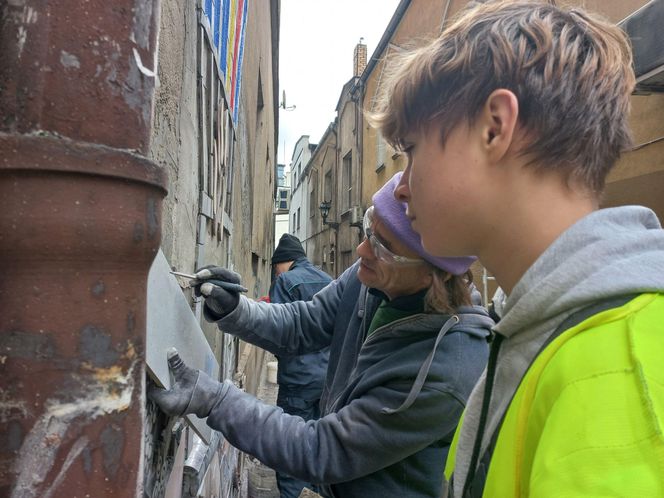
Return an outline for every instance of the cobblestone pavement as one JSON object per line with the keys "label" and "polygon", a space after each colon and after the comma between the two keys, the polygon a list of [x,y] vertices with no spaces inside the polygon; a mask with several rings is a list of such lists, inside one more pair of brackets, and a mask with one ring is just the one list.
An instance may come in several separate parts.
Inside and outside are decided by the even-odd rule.
{"label": "cobblestone pavement", "polygon": [[[247,494],[248,498],[279,498],[279,494],[274,471],[257,460],[245,455],[248,481],[247,490]],[[266,353],[261,375],[261,379],[257,394],[258,399],[272,405],[276,404],[278,388],[277,384],[268,381],[267,376],[267,363],[275,360],[273,355]]]}

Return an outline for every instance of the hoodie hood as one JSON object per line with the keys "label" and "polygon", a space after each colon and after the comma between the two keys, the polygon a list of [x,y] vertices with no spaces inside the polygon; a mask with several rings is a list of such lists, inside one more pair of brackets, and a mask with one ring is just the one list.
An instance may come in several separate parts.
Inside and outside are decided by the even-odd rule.
{"label": "hoodie hood", "polygon": [[[625,206],[596,211],[579,220],[556,239],[524,274],[504,303],[503,316],[493,329],[505,337],[498,356],[494,385],[481,447],[482,451],[486,448],[523,376],[547,339],[563,321],[575,312],[593,303],[616,297],[647,292],[664,292],[664,233],[656,216],[650,209],[638,206]],[[470,396],[459,441],[455,467],[455,483],[465,482],[479,420],[485,381],[484,373]],[[462,496],[458,485],[454,490],[454,497]]]}
{"label": "hoodie hood", "polygon": [[494,325],[494,321],[490,316],[486,307],[482,305],[482,300],[481,295],[475,284],[471,283],[469,287],[471,296],[471,305],[459,307],[456,314],[459,318],[460,323],[458,328],[463,330],[466,333],[477,337],[488,338],[489,332]]}
{"label": "hoodie hood", "polygon": [[504,317],[495,329],[504,336],[510,337],[527,328],[552,319],[562,322],[561,314],[568,314],[591,303],[613,297],[636,293],[664,290],[664,233],[656,216],[651,210],[636,205],[596,211],[580,220],[560,236],[540,257],[524,275],[507,298],[503,312]]}

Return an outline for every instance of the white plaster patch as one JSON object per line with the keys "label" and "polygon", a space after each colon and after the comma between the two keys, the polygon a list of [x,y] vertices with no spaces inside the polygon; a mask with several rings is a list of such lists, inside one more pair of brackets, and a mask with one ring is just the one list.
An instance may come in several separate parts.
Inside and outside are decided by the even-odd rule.
{"label": "white plaster patch", "polygon": [[135,61],[140,72],[146,76],[152,78],[156,77],[156,75],[155,71],[149,69],[143,65],[141,57],[139,53],[136,48],[133,48],[133,52],[135,60]]}
{"label": "white plaster patch", "polygon": [[33,24],[37,22],[38,14],[36,10],[31,7],[25,7],[23,10],[22,17],[22,21],[27,24]]}
{"label": "white plaster patch", "polygon": [[14,470],[17,476],[16,482],[10,498],[34,498],[51,495],[65,476],[67,469],[88,443],[87,439],[81,438],[73,445],[66,459],[61,465],[58,475],[44,495],[39,488],[55,463],[55,458],[71,424],[75,422],[79,426],[102,415],[125,410],[130,406],[134,385],[132,374],[137,364],[136,360],[125,374],[118,368],[102,369],[93,370],[84,384],[84,390],[76,400],[65,403],[53,398],[46,401],[44,411],[25,438],[14,462]]}
{"label": "white plaster patch", "polygon": [[73,68],[80,69],[80,64],[79,59],[74,55],[62,50],[60,58],[60,62],[64,67],[69,68]]}
{"label": "white plaster patch", "polygon": [[24,48],[27,38],[27,31],[25,27],[23,26],[19,26],[17,33],[17,38],[18,56],[20,57]]}

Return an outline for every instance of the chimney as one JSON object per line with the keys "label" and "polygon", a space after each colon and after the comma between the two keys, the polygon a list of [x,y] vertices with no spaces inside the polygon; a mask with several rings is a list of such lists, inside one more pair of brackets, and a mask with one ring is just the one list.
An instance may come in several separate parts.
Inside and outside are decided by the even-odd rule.
{"label": "chimney", "polygon": [[363,42],[363,38],[360,38],[359,42],[356,46],[354,50],[354,57],[353,61],[354,65],[354,69],[353,73],[355,77],[359,77],[363,72],[367,64],[367,46]]}

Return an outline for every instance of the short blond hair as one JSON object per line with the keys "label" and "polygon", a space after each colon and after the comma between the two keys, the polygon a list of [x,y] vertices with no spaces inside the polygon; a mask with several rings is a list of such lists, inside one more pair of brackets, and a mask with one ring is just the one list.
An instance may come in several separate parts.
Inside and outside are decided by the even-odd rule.
{"label": "short blond hair", "polygon": [[543,169],[555,168],[578,179],[593,192],[601,192],[608,172],[623,151],[632,144],[628,125],[629,99],[635,83],[630,45],[626,36],[618,27],[580,9],[566,9],[545,1],[508,0],[476,4],[460,12],[454,21],[439,37],[423,47],[407,52],[390,62],[391,73],[369,118],[393,147],[404,148],[404,137],[413,132],[427,131],[434,125],[440,127],[443,144],[451,130],[461,123],[471,124],[478,116],[490,94],[500,88],[511,90],[519,101],[519,124],[529,144],[520,152],[528,157],[530,165]]}

